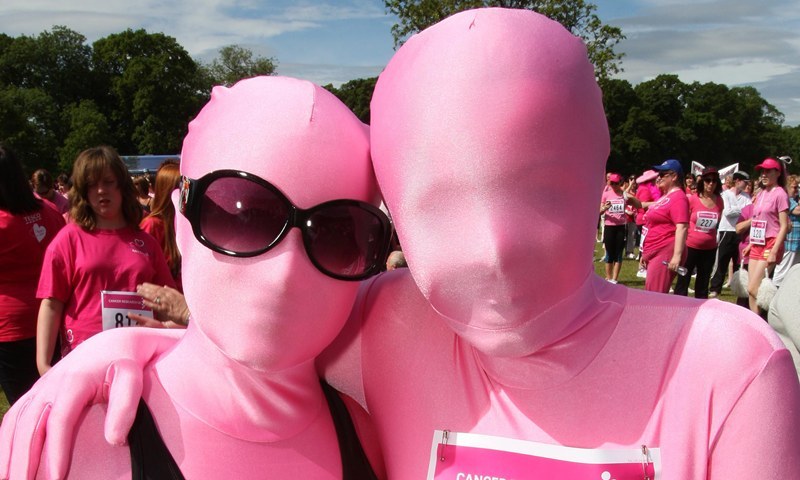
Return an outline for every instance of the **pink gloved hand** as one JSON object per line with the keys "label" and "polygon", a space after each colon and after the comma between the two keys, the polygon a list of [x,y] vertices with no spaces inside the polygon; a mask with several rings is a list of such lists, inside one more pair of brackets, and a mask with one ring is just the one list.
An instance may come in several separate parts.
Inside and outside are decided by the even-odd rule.
{"label": "pink gloved hand", "polygon": [[134,419],[137,405],[142,391],[142,372],[144,367],[154,356],[170,347],[183,332],[137,328],[113,330],[96,336],[81,345],[46,374],[47,382],[39,382],[7,412],[0,427],[0,479],[34,479],[43,459],[48,465],[50,474],[60,479],[66,475],[77,425],[84,411],[93,404],[108,402],[108,409],[104,432],[105,439],[112,445],[124,445]]}

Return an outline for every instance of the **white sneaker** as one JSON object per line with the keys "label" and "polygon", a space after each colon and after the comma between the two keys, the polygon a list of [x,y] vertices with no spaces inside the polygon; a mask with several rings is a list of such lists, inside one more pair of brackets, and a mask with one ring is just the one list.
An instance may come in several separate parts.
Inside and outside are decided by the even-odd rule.
{"label": "white sneaker", "polygon": [[611,279],[607,279],[606,278],[607,282],[614,284],[617,284],[618,282],[617,280]]}
{"label": "white sneaker", "polygon": [[716,292],[712,291],[710,293],[709,291],[708,298],[710,299],[717,298],[718,294]]}
{"label": "white sneaker", "polygon": [[627,256],[628,259],[635,259],[636,257],[637,256],[633,253],[629,253]]}
{"label": "white sneaker", "polygon": [[640,267],[636,274],[637,277],[640,278],[646,278],[647,274],[646,269]]}

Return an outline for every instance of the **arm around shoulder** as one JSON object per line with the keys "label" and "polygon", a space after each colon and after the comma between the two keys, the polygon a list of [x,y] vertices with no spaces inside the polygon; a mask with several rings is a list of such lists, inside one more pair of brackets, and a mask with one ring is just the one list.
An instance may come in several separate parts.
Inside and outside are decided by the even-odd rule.
{"label": "arm around shoulder", "polygon": [[783,348],[772,353],[759,373],[745,390],[728,415],[717,437],[710,446],[708,479],[743,480],[757,478],[782,478],[795,475],[800,468],[800,387],[789,352]]}

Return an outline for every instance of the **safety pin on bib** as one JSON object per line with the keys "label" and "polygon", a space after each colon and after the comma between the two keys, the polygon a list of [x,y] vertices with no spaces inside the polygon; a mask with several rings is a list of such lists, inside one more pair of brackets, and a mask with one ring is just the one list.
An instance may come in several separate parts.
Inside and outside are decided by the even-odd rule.
{"label": "safety pin on bib", "polygon": [[641,445],[642,457],[643,479],[646,480],[651,480],[651,478],[648,474],[648,466],[652,463],[650,459],[649,450],[646,445]]}
{"label": "safety pin on bib", "polygon": [[443,430],[442,433],[442,442],[441,440],[442,447],[440,459],[441,462],[445,461],[444,450],[448,443],[449,435],[449,430]]}

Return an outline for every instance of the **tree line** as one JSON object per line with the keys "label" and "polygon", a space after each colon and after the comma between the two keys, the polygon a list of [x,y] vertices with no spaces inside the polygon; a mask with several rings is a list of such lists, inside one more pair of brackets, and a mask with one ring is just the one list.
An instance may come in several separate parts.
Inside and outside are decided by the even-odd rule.
{"label": "tree line", "polygon": [[[88,146],[107,144],[115,146],[121,154],[178,153],[189,123],[208,99],[212,85],[230,85],[245,77],[276,74],[277,60],[254,56],[250,50],[234,45],[222,48],[217,58],[207,64],[192,58],[176,40],[168,35],[129,29],[100,39],[88,46],[83,35],[61,25],[35,36],[12,37],[0,33],[0,139],[16,150],[28,169],[43,167],[55,172],[69,172],[76,154]],[[610,76],[621,71],[622,55],[613,48],[624,37],[620,29],[601,23],[594,5],[581,0],[385,0],[386,9],[400,20],[391,30],[397,46],[402,44],[405,38],[455,12],[480,5],[532,9],[556,19],[585,41],[602,89],[611,138],[610,170],[636,174],[645,166],[671,157],[720,167],[737,161],[747,170],[767,156],[789,155],[800,160],[800,127],[783,126],[784,116],[752,87],[733,87],[712,83],[685,84],[674,75],[665,74],[637,85]],[[369,124],[369,102],[377,79],[373,77],[352,80],[338,87],[324,85]]]}
{"label": "tree line", "polygon": [[175,39],[164,34],[129,29],[97,40],[90,46],[83,35],[63,26],[57,26],[36,36],[11,37],[0,33],[0,139],[16,150],[28,169],[43,167],[55,172],[70,172],[75,155],[87,147],[102,144],[114,145],[122,154],[169,153],[179,152],[189,122],[207,101],[213,85],[233,83],[242,78],[257,75],[269,75],[275,73],[275,62],[272,58],[254,57],[250,50],[234,45],[221,48],[218,57],[208,65],[193,59]]}

